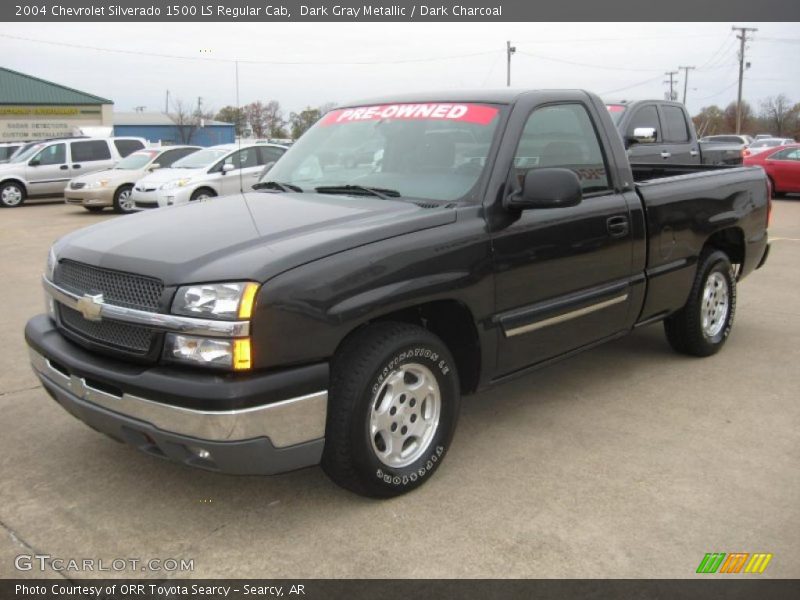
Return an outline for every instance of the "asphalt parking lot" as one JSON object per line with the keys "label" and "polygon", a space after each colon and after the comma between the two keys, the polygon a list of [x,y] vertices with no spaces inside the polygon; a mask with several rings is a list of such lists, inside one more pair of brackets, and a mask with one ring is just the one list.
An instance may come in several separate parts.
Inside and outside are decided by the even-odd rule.
{"label": "asphalt parking lot", "polygon": [[[194,559],[193,573],[118,572],[115,576],[476,578],[481,577],[691,577],[706,552],[769,552],[775,556],[762,577],[800,578],[800,306],[800,197],[775,201],[771,234],[774,241],[768,265],[741,283],[734,332],[722,353],[705,360],[674,355],[657,325],[465,401],[456,438],[447,459],[433,480],[411,495],[388,501],[366,500],[339,489],[317,467],[270,478],[221,476],[168,463],[109,440],[71,417],[45,394],[30,370],[22,332],[26,320],[44,309],[39,281],[50,243],[71,230],[110,218],[60,204],[40,204],[0,210],[0,280],[4,291],[0,324],[0,466],[0,577],[43,576],[37,571],[20,572],[13,567],[16,555],[39,553],[67,559]],[[69,577],[109,575],[68,573]]]}

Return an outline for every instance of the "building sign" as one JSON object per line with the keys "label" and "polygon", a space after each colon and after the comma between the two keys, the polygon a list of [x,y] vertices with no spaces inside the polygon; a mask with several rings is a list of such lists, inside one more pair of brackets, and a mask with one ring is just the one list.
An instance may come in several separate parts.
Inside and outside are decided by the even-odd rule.
{"label": "building sign", "polygon": [[12,106],[0,106],[0,141],[15,141],[67,136],[74,134],[77,128],[84,126],[102,125],[103,117],[101,107],[89,106],[42,106],[36,105],[26,106],[22,105]]}

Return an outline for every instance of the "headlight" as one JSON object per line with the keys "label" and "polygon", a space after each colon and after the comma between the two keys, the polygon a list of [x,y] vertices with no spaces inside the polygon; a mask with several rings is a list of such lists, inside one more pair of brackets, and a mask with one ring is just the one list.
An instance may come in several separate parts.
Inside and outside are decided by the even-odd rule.
{"label": "headlight", "polygon": [[249,369],[251,365],[250,338],[230,339],[205,338],[173,334],[167,334],[164,355],[167,360],[194,364],[200,366],[239,370]]}
{"label": "headlight", "polygon": [[53,248],[52,246],[49,250],[48,256],[46,264],[45,274],[48,279],[52,281],[54,277],[54,271],[57,263],[57,259]]}
{"label": "headlight", "polygon": [[247,319],[251,317],[256,293],[259,285],[251,282],[236,282],[232,283],[202,284],[182,287],[178,289],[170,311],[175,314],[226,320]]}
{"label": "headlight", "polygon": [[170,181],[164,184],[159,188],[162,190],[168,190],[187,185],[191,180],[190,178],[179,179]]}
{"label": "headlight", "polygon": [[[46,278],[51,281],[54,279],[54,273],[57,262],[57,257],[52,246],[48,252],[48,256],[46,264],[45,273]],[[45,293],[45,305],[48,315],[55,320],[56,316],[55,301],[48,293]]]}
{"label": "headlight", "polygon": [[108,180],[96,180],[98,181],[91,182],[86,184],[85,189],[93,189],[97,188],[104,187],[108,184]]}

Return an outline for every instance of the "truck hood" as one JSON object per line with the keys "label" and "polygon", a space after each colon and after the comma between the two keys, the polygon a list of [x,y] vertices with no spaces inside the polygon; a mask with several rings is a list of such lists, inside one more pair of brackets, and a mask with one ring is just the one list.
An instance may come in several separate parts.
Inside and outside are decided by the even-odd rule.
{"label": "truck hood", "polygon": [[167,285],[220,281],[249,280],[263,282],[284,271],[311,261],[369,243],[453,222],[456,218],[455,210],[445,207],[425,208],[409,202],[368,197],[337,196],[308,193],[262,193],[254,192],[123,216],[76,231],[59,240],[54,247],[58,260],[68,259],[106,268],[157,277]]}

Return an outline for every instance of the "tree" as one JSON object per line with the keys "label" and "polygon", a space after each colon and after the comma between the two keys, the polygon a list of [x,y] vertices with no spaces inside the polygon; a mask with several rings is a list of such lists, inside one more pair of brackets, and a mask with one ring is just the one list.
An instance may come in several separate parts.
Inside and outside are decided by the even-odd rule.
{"label": "tree", "polygon": [[726,127],[725,122],[725,116],[723,110],[715,104],[707,107],[703,107],[699,113],[693,117],[693,120],[698,136],[711,135],[725,132]]}
{"label": "tree", "polygon": [[[754,117],[753,109],[750,104],[743,100],[741,110],[741,133],[754,133],[753,129],[756,124]],[[726,108],[724,112],[724,119],[726,128],[730,132],[736,132],[736,121],[737,107],[736,102],[731,102]]]}
{"label": "tree", "polygon": [[291,112],[289,120],[291,127],[291,135],[293,139],[297,139],[326,113],[330,111],[335,105],[334,103],[326,103],[317,108],[307,107],[302,111],[298,113]]}
{"label": "tree", "polygon": [[212,120],[214,111],[209,109],[204,110],[198,105],[194,110],[186,103],[181,99],[175,99],[172,104],[171,111],[168,115],[176,126],[181,144],[190,144],[198,128],[201,127],[205,120]]}
{"label": "tree", "polygon": [[271,100],[265,104],[260,101],[251,103],[244,107],[244,112],[252,130],[254,136],[258,138],[269,137],[285,137],[286,133],[284,128],[285,122],[279,101]]}
{"label": "tree", "polygon": [[780,94],[774,97],[769,97],[760,103],[760,117],[762,118],[772,134],[781,137],[793,132],[797,117],[795,110],[798,107],[792,107],[788,98],[784,94]]}
{"label": "tree", "polygon": [[243,136],[247,120],[244,109],[232,106],[225,106],[219,110],[214,118],[219,121],[234,124],[236,136]]}

